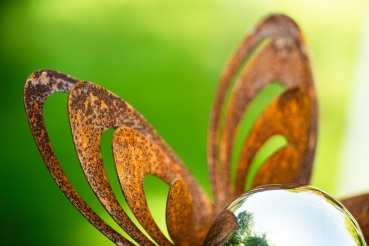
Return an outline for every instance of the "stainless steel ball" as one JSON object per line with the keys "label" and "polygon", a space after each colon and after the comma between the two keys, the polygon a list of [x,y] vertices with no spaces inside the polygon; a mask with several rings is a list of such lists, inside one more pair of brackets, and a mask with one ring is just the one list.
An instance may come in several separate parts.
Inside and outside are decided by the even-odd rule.
{"label": "stainless steel ball", "polygon": [[205,245],[217,245],[272,246],[357,246],[366,245],[364,238],[358,224],[353,217],[343,205],[324,192],[316,188],[309,186],[283,185],[272,185],[257,188],[246,193],[228,205],[224,211],[220,214],[210,229],[205,241]]}

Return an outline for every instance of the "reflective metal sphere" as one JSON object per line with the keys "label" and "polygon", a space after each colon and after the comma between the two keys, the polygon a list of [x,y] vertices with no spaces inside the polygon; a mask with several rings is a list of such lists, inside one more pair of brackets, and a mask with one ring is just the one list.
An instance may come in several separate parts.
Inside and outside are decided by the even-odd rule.
{"label": "reflective metal sphere", "polygon": [[210,229],[205,241],[205,245],[223,245],[268,246],[351,246],[366,245],[363,235],[357,223],[351,214],[337,201],[327,194],[320,190],[310,186],[282,185],[272,185],[257,188],[244,194],[227,206],[225,210],[219,215]]}

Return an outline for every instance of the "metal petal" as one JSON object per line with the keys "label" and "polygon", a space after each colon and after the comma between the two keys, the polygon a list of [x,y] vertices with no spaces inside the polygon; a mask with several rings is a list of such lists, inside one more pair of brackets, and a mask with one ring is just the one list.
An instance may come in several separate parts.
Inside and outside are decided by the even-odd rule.
{"label": "metal petal", "polygon": [[194,225],[200,236],[204,236],[211,223],[212,206],[206,195],[188,170],[179,159],[141,115],[128,104],[114,94],[99,86],[88,82],[80,82],[71,91],[68,104],[71,127],[76,149],[83,169],[88,181],[95,193],[109,213],[115,218],[120,226],[130,235],[137,240],[142,240],[134,227],[128,222],[125,214],[115,197],[108,181],[103,165],[100,149],[100,140],[104,131],[110,128],[117,128],[123,126],[128,127],[142,134],[160,148],[175,166],[171,167],[187,185],[193,199],[193,208],[197,213]]}
{"label": "metal petal", "polygon": [[62,169],[58,161],[51,144],[45,126],[43,114],[43,107],[46,100],[50,95],[56,92],[69,92],[74,85],[79,81],[74,78],[55,71],[45,69],[37,71],[30,75],[26,82],[24,89],[24,101],[26,112],[31,130],[36,143],[42,157],[50,173],[61,190],[64,194],[86,219],[107,237],[115,243],[119,245],[132,245],[130,242],[104,222],[85,202],[76,191],[71,184]]}
{"label": "metal petal", "polygon": [[234,214],[228,210],[223,210],[218,216],[211,227],[206,237],[204,242],[204,246],[214,246],[223,245],[236,230],[238,225],[237,218]]}
{"label": "metal petal", "polygon": [[166,220],[169,234],[176,245],[194,245],[199,243],[193,240],[201,240],[196,238],[194,234],[193,219],[194,214],[193,213],[190,194],[186,184],[182,180],[176,179],[171,183],[167,200],[166,213]]}
{"label": "metal petal", "polygon": [[[309,136],[309,150],[308,155],[313,155],[315,150],[317,121],[317,112],[316,99],[311,71],[306,46],[298,27],[291,19],[283,15],[273,15],[265,20],[251,32],[233,56],[226,67],[220,80],[210,120],[208,139],[208,164],[211,184],[215,201],[218,209],[227,204],[230,198],[235,196],[231,182],[231,155],[236,134],[243,115],[253,98],[267,85],[277,81],[284,85],[287,90],[294,88],[303,88],[306,92],[310,99],[311,109],[305,117],[311,119],[312,125]],[[242,65],[256,46],[266,39],[270,40],[251,60],[247,66],[242,69]],[[239,70],[243,70],[230,95],[229,102],[226,106],[226,96]],[[220,130],[222,111],[222,107],[225,107],[224,127]]]}
{"label": "metal petal", "polygon": [[288,141],[288,145],[279,150],[270,158],[266,161],[257,174],[253,183],[252,187],[268,184],[293,183],[307,184],[311,175],[313,160],[313,155],[311,147],[311,138],[313,123],[311,118],[306,116],[311,114],[312,108],[310,98],[306,91],[302,89],[292,89],[285,92],[270,104],[270,105],[263,113],[255,124],[246,142],[243,147],[241,156],[237,171],[236,186],[236,194],[242,194],[244,190],[245,179],[252,160],[259,149],[271,136],[279,134],[285,136]]}
{"label": "metal petal", "polygon": [[169,167],[170,163],[170,159],[155,145],[141,134],[129,128],[123,127],[116,130],[112,141],[114,160],[118,176],[124,196],[132,212],[143,227],[154,240],[160,245],[172,245],[165,237],[155,222],[149,209],[146,199],[144,189],[144,179],[148,174],[152,174],[160,178],[167,183],[170,184],[174,178],[174,172],[170,171]]}
{"label": "metal petal", "polygon": [[[198,242],[202,242],[211,222],[212,216],[208,216],[202,222],[196,217],[191,216],[193,210],[191,197],[196,199],[184,185],[188,179],[181,171],[182,166],[171,160],[161,149],[147,138],[133,129],[122,127],[117,129],[113,137],[113,152],[118,175],[124,195],[130,208],[144,228],[161,245],[167,243],[158,235],[159,233],[146,202],[143,184],[145,178],[149,173],[156,176],[168,184],[172,183],[168,198],[167,213],[169,221],[168,226],[168,231],[174,236],[173,240],[181,245],[186,244],[189,239],[192,245],[198,245]],[[178,235],[179,231],[184,230],[185,227],[187,231],[186,234]],[[183,210],[177,211],[172,211],[179,206]],[[181,218],[175,217],[178,213],[182,214]],[[179,203],[174,206],[174,201]],[[182,216],[188,216],[183,220]],[[180,225],[174,222],[179,221]]]}

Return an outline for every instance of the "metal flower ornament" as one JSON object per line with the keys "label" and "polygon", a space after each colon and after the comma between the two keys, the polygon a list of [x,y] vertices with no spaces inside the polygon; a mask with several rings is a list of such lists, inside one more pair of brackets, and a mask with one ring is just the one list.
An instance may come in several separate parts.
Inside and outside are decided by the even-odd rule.
{"label": "metal flower ornament", "polygon": [[[317,135],[317,104],[307,47],[299,29],[293,20],[283,15],[272,15],[261,22],[244,40],[229,61],[221,77],[210,117],[207,152],[209,174],[214,202],[212,203],[181,160],[141,115],[125,101],[102,87],[93,83],[79,80],[52,70],[39,70],[30,75],[24,87],[24,103],[30,127],[35,141],[47,167],[60,189],[85,218],[116,245],[133,245],[125,238],[100,218],[81,197],[68,180],[54,152],[46,130],[43,114],[44,103],[51,94],[57,92],[68,92],[68,114],[75,147],[83,172],[93,191],[106,210],[122,229],[139,245],[282,245],[277,239],[284,233],[271,231],[273,222],[261,217],[267,213],[269,219],[278,214],[296,211],[303,215],[307,204],[311,204],[328,212],[312,218],[320,226],[330,220],[343,221],[331,224],[326,228],[336,231],[339,223],[348,236],[349,245],[365,245],[365,239],[369,241],[369,194],[355,197],[342,201],[346,208],[323,192],[308,186],[312,171]],[[231,177],[232,152],[242,118],[252,101],[264,87],[276,80],[285,87],[284,92],[271,102],[254,124],[242,148],[234,182]],[[156,224],[149,210],[144,191],[144,178],[151,173],[170,185],[166,207],[166,223],[171,240],[165,237]],[[130,219],[115,197],[104,168],[100,146],[101,137],[106,130],[111,128],[116,129],[112,141],[114,161],[122,191],[130,209],[151,239],[147,238]],[[289,143],[272,155],[258,171],[252,183],[252,188],[267,185],[244,194],[246,178],[253,158],[266,141],[274,135],[283,135]],[[290,230],[304,224],[305,219],[294,215],[280,222],[279,227],[286,229],[290,236],[298,234]],[[303,237],[311,237],[307,228],[300,242],[306,241]],[[285,243],[284,245],[306,245],[302,244]],[[272,207],[261,207],[266,204]]]}

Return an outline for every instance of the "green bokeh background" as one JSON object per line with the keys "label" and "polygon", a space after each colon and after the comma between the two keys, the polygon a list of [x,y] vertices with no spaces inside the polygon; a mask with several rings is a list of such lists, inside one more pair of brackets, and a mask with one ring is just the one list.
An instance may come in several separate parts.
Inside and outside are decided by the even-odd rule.
{"label": "green bokeh background", "polygon": [[[302,30],[310,49],[320,106],[320,125],[317,154],[312,184],[335,196],[340,194],[337,185],[338,162],[345,119],[348,98],[351,88],[358,42],[363,19],[368,12],[368,2],[359,0],[299,1],[245,1],[189,1],[149,0],[145,1],[125,0],[18,0],[0,2],[0,102],[1,124],[0,199],[1,223],[0,227],[1,245],[113,245],[105,237],[86,221],[62,194],[49,174],[36,148],[29,129],[23,106],[22,94],[24,81],[33,71],[43,68],[51,68],[81,79],[95,82],[115,93],[135,107],[152,125],[185,162],[207,192],[209,192],[206,164],[206,138],[209,114],[218,79],[224,65],[249,28],[271,13],[284,13],[294,18]],[[115,226],[95,197],[84,180],[74,151],[66,114],[66,94],[56,94],[49,98],[45,110],[47,126],[57,155],[72,183],[92,207],[111,224]],[[149,204],[159,224],[164,228],[165,184],[150,178],[147,187]],[[118,183],[115,179],[109,143],[113,131],[108,131],[103,138],[102,149],[108,172],[119,200],[124,203],[123,195],[119,194]]]}

